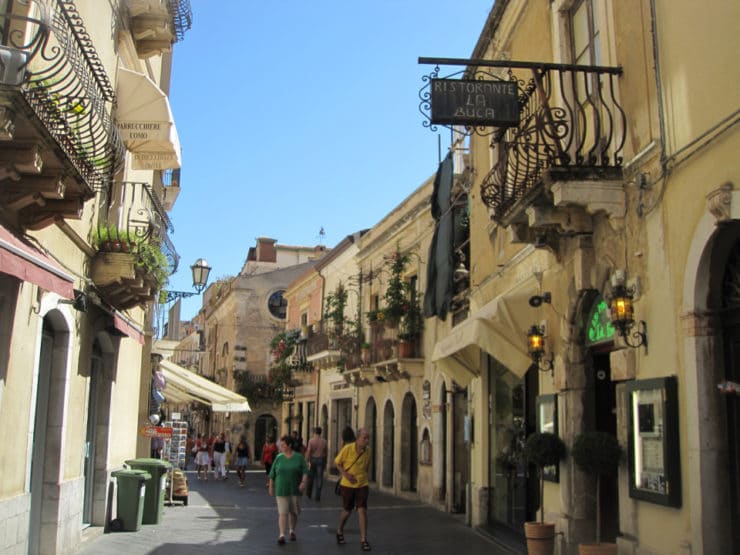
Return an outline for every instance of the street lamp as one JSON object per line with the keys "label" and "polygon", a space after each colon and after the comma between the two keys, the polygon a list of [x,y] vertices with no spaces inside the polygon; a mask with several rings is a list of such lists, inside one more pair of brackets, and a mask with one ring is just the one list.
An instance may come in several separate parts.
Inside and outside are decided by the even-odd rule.
{"label": "street lamp", "polygon": [[165,294],[165,302],[168,303],[179,298],[186,298],[200,293],[205,289],[211,269],[206,260],[200,257],[190,268],[192,273],[194,292],[174,291],[165,290],[161,291]]}

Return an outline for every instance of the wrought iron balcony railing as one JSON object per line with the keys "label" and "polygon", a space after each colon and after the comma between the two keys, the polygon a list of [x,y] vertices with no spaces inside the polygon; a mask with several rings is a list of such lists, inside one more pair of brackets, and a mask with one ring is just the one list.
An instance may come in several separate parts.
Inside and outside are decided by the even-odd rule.
{"label": "wrought iron balcony railing", "polygon": [[114,90],[74,4],[73,0],[13,0],[0,3],[0,86],[4,92],[19,90],[30,108],[72,163],[91,189],[100,188],[118,170],[124,159],[123,143],[111,117],[111,108],[115,97]]}
{"label": "wrought iron balcony railing", "polygon": [[[520,119],[518,126],[505,128],[487,127],[455,127],[456,133],[490,135],[497,161],[481,183],[482,200],[492,209],[494,220],[505,225],[511,209],[522,199],[541,186],[544,174],[562,172],[585,179],[602,179],[620,176],[626,132],[626,115],[618,99],[617,82],[622,68],[529,62],[470,60],[419,59],[424,63],[465,65],[469,68],[464,71],[466,79],[491,80],[517,83]],[[420,92],[422,114],[430,104],[428,92]],[[424,80],[429,81],[438,75],[438,69]],[[532,73],[528,79],[520,76],[526,70]],[[430,123],[425,122],[431,129],[436,127]]]}

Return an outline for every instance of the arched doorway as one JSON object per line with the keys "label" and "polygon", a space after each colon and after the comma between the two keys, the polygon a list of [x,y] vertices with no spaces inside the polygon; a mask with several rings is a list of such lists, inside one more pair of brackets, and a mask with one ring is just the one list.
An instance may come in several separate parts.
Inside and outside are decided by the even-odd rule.
{"label": "arched doorway", "polygon": [[[722,285],[721,315],[724,365],[724,378],[726,382],[740,384],[740,239],[736,238],[727,258],[723,274]],[[726,439],[728,462],[728,471],[730,499],[729,516],[732,537],[728,552],[736,553],[740,551],[740,395],[726,394],[723,401],[727,425]]]}
{"label": "arched doorway", "polygon": [[[34,555],[41,553],[52,553],[57,551],[57,527],[58,523],[61,473],[60,450],[63,443],[64,418],[66,399],[66,364],[69,347],[69,336],[67,324],[59,311],[54,310],[48,313],[43,321],[41,337],[36,389],[36,401],[33,431],[30,477],[31,506],[29,524],[29,554]],[[42,518],[42,514],[49,515],[53,518]]]}
{"label": "arched doorway", "polygon": [[[587,360],[591,362],[585,366],[586,378],[586,395],[584,399],[584,430],[597,430],[617,437],[617,406],[616,383],[612,378],[610,354],[614,349],[615,330],[611,322],[608,305],[605,299],[596,291],[588,291],[581,305],[585,308],[585,325],[584,342],[588,353]],[[600,476],[601,493],[599,497],[602,542],[615,542],[619,531],[619,507],[618,474]]]}
{"label": "arched doorway", "polygon": [[393,487],[394,481],[394,461],[395,419],[393,406],[391,400],[388,400],[385,405],[383,420],[383,441],[382,445],[383,449],[382,461],[382,485],[386,487]]}
{"label": "arched doorway", "polygon": [[255,444],[253,450],[255,454],[255,460],[261,460],[262,451],[266,438],[269,437],[274,440],[278,440],[278,425],[277,420],[272,414],[262,414],[257,419],[255,425]]}
{"label": "arched doorway", "polygon": [[418,470],[418,438],[416,402],[414,396],[409,392],[404,396],[402,408],[401,445],[406,446],[401,451],[401,489],[407,491],[416,491],[416,487]]}
{"label": "arched doorway", "polygon": [[433,437],[431,442],[432,448],[434,494],[436,499],[440,501],[444,501],[446,497],[446,486],[448,451],[450,448],[448,445],[448,420],[447,415],[448,411],[447,403],[448,387],[446,383],[442,382],[438,391],[437,398],[437,404],[432,406],[432,423]]}
{"label": "arched doorway", "polygon": [[365,415],[365,422],[364,426],[370,433],[370,446],[372,459],[368,471],[368,476],[370,481],[373,482],[377,481],[376,471],[377,451],[377,447],[378,443],[377,438],[377,411],[374,399],[371,396],[367,401]]}

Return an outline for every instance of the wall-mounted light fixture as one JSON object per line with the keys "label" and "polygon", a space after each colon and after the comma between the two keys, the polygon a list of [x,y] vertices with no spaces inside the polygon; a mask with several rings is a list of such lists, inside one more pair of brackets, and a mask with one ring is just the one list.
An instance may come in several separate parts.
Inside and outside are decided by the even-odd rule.
{"label": "wall-mounted light fixture", "polygon": [[74,296],[73,300],[69,300],[63,299],[58,301],[58,304],[71,304],[74,309],[80,312],[87,312],[88,304],[88,295],[84,292],[77,289],[73,290]]}
{"label": "wall-mounted light fixture", "polygon": [[635,331],[630,334],[631,329],[635,323],[633,306],[634,290],[626,287],[623,283],[618,283],[612,287],[612,294],[609,301],[611,321],[619,336],[623,338],[625,344],[630,347],[637,348],[644,345],[646,352],[648,346],[646,322],[641,320],[639,324],[640,329]]}
{"label": "wall-mounted light fixture", "polygon": [[541,371],[550,372],[553,377],[554,364],[554,356],[551,352],[549,359],[546,359],[544,341],[544,328],[533,324],[527,334],[528,352],[534,364]]}
{"label": "wall-mounted light fixture", "polygon": [[163,290],[163,303],[168,303],[177,299],[190,297],[201,293],[206,287],[211,269],[206,260],[200,257],[190,268],[192,273],[194,293],[192,292]]}

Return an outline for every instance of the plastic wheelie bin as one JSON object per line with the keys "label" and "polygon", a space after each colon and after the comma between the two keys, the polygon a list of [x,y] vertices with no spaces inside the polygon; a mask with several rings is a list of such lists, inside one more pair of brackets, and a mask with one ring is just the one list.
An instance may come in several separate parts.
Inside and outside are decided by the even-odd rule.
{"label": "plastic wheelie bin", "polygon": [[160,524],[164,509],[164,503],[166,488],[166,475],[168,470],[172,466],[169,462],[158,459],[150,458],[139,458],[139,459],[126,460],[126,464],[135,470],[143,470],[150,474],[151,478],[146,483],[146,491],[144,503],[144,508],[142,520],[142,524]]}
{"label": "plastic wheelie bin", "polygon": [[141,528],[144,506],[146,487],[146,482],[151,479],[151,475],[146,471],[140,470],[125,469],[113,472],[112,476],[116,478],[117,486],[117,517],[112,525],[114,530],[137,531]]}

